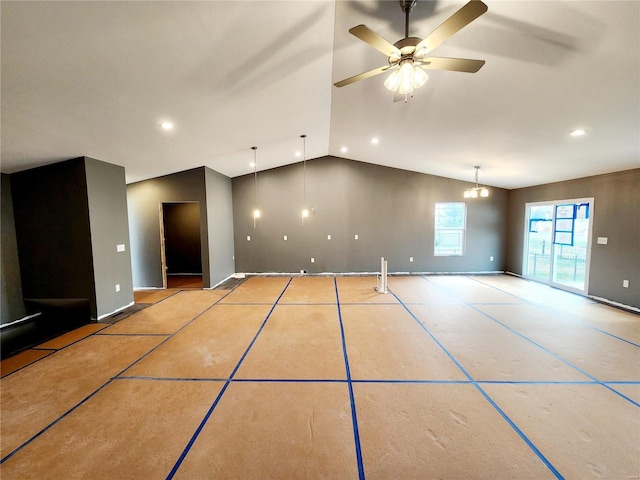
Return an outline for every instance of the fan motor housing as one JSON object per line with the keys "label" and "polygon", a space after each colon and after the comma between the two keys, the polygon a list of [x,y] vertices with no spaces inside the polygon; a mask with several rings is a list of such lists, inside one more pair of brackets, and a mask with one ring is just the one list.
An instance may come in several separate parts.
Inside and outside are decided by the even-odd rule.
{"label": "fan motor housing", "polygon": [[[408,37],[400,40],[393,45],[400,50],[403,54],[407,54],[414,50],[417,45],[423,40],[417,37]],[[411,47],[411,51],[406,47]]]}

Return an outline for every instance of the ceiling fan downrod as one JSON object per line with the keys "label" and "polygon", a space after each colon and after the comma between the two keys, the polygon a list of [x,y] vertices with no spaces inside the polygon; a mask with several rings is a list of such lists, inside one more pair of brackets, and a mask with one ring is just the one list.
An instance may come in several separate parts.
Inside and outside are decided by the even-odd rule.
{"label": "ceiling fan downrod", "polygon": [[409,20],[410,14],[417,1],[418,0],[399,0],[402,10],[405,14],[405,38],[409,38]]}

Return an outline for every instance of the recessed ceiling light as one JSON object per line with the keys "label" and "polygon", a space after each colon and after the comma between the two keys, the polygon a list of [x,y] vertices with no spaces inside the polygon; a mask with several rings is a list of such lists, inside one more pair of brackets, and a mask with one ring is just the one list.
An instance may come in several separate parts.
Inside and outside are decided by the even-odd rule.
{"label": "recessed ceiling light", "polygon": [[573,136],[582,136],[586,134],[587,132],[586,130],[582,129],[576,129],[572,131],[571,131],[570,135]]}
{"label": "recessed ceiling light", "polygon": [[160,123],[160,127],[165,130],[169,130],[173,129],[173,123],[172,123],[168,121],[164,121]]}
{"label": "recessed ceiling light", "polygon": [[340,153],[345,153],[349,150],[348,149],[346,146],[342,146],[344,147],[341,147],[340,151],[342,152]]}
{"label": "recessed ceiling light", "polygon": [[373,137],[375,138],[372,138],[371,143],[373,144],[377,144],[379,143],[379,139],[377,137]]}
{"label": "recessed ceiling light", "polygon": [[252,169],[253,168],[257,165],[253,162],[250,162],[249,165]]}
{"label": "recessed ceiling light", "polygon": [[301,152],[300,151],[296,151],[295,153],[295,157],[299,157],[301,156]]}

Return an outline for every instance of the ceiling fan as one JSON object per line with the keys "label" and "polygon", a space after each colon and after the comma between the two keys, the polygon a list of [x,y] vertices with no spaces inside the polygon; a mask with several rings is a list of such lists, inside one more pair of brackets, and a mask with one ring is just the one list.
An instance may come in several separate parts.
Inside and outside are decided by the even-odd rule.
{"label": "ceiling fan", "polygon": [[413,90],[422,86],[429,78],[423,69],[433,69],[475,73],[484,65],[485,61],[481,60],[440,57],[427,57],[429,53],[450,37],[487,11],[488,6],[479,0],[472,0],[456,12],[424,39],[416,37],[409,37],[409,15],[418,0],[400,0],[402,10],[405,14],[405,37],[393,45],[363,24],[351,28],[349,32],[379,51],[388,57],[388,65],[383,66],[351,77],[333,84],[337,87],[342,87],[387,71],[394,70],[384,83],[389,90],[404,96],[406,103],[407,97],[413,95]]}

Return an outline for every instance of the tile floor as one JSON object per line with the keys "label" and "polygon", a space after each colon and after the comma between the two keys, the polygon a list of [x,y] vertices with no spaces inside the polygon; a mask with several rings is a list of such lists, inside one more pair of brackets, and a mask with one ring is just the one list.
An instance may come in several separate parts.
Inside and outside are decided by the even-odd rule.
{"label": "tile floor", "polygon": [[390,295],[375,293],[375,277],[295,277],[252,277],[232,290],[137,292],[136,300],[154,304],[112,325],[89,325],[2,362],[0,476],[5,480],[22,478],[135,479],[316,479],[439,479],[545,479],[640,479],[640,317],[580,297],[509,276],[398,276],[389,278]]}

